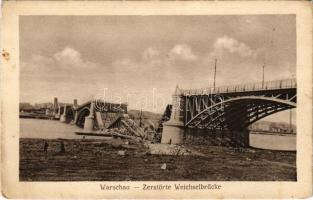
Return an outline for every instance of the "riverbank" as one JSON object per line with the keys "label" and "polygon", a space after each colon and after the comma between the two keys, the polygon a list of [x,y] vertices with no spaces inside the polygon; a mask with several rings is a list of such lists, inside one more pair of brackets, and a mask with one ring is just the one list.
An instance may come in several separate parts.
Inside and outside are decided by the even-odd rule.
{"label": "riverbank", "polygon": [[[139,143],[133,143],[123,139],[126,146],[120,145],[113,145],[106,140],[86,139],[32,139],[20,138],[20,181],[184,181],[283,181],[296,181],[296,153],[255,149],[237,149],[228,147],[199,145],[188,147],[205,155],[203,156],[196,155],[182,156],[152,155],[148,153],[146,147]],[[47,153],[44,152],[45,141],[48,144]],[[61,152],[62,143],[63,143],[65,152]]]}

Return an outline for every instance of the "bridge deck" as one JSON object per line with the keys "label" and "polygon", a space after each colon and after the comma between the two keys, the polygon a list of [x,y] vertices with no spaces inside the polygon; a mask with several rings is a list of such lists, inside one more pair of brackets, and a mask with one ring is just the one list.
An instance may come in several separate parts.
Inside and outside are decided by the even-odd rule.
{"label": "bridge deck", "polygon": [[270,81],[262,83],[263,82],[254,83],[250,84],[246,84],[227,86],[217,87],[213,88],[213,87],[197,89],[181,90],[182,94],[182,95],[186,96],[197,95],[207,95],[221,93],[229,93],[246,92],[263,91],[272,90],[287,89],[291,89],[296,88],[296,79],[286,79],[284,80]]}

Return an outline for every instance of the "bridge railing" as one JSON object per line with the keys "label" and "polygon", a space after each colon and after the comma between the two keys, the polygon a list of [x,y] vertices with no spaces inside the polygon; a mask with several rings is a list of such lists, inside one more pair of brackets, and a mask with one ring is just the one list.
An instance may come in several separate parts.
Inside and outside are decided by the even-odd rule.
{"label": "bridge railing", "polygon": [[263,82],[254,83],[250,84],[246,84],[229,86],[225,86],[213,88],[214,87],[208,88],[195,89],[187,90],[182,90],[182,94],[186,96],[193,95],[200,95],[211,94],[222,93],[243,92],[255,91],[270,90],[280,89],[289,88],[296,88],[296,79],[283,79],[285,80],[270,81],[262,83]]}

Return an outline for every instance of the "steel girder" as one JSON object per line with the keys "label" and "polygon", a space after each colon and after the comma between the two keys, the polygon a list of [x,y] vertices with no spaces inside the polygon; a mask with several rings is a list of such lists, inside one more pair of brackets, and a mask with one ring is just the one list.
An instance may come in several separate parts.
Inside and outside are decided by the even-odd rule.
{"label": "steel girder", "polygon": [[194,97],[181,97],[185,99],[185,126],[193,128],[220,129],[237,130],[245,128],[256,121],[277,112],[296,107],[296,94],[292,95],[276,95],[267,96],[266,95],[258,96],[226,97],[226,100],[218,100],[207,97],[196,96]]}

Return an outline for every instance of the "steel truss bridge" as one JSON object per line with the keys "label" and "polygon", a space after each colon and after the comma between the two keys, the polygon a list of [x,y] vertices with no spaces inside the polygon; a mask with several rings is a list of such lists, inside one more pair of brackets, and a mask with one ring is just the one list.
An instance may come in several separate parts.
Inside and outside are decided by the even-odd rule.
{"label": "steel truss bridge", "polygon": [[251,84],[239,85],[211,88],[184,90],[177,88],[173,97],[173,112],[174,116],[171,116],[171,120],[182,121],[185,127],[216,130],[241,130],[246,128],[251,124],[265,117],[284,110],[295,108],[297,100],[296,93],[296,79],[288,79],[286,80],[282,80]]}
{"label": "steel truss bridge", "polygon": [[[259,83],[219,87],[213,88],[191,89],[181,89],[177,86],[172,98],[172,104],[170,117],[169,121],[163,123],[162,139],[161,143],[181,143],[183,139],[183,133],[185,128],[210,130],[214,133],[219,131],[238,132],[246,131],[248,126],[257,121],[272,114],[289,109],[295,108],[297,101],[297,93],[296,95],[297,85],[295,79],[286,79]],[[97,119],[95,123],[99,125],[101,123],[100,116],[103,111],[89,101],[84,104],[79,106],[65,105],[59,107],[59,115],[65,114],[65,122],[70,122],[79,126],[84,126],[86,117]],[[113,113],[119,113],[120,109],[115,108],[115,105],[111,108],[103,102],[103,106],[99,106]],[[247,134],[244,133],[243,136],[246,140]],[[92,113],[96,113],[94,117]]]}

